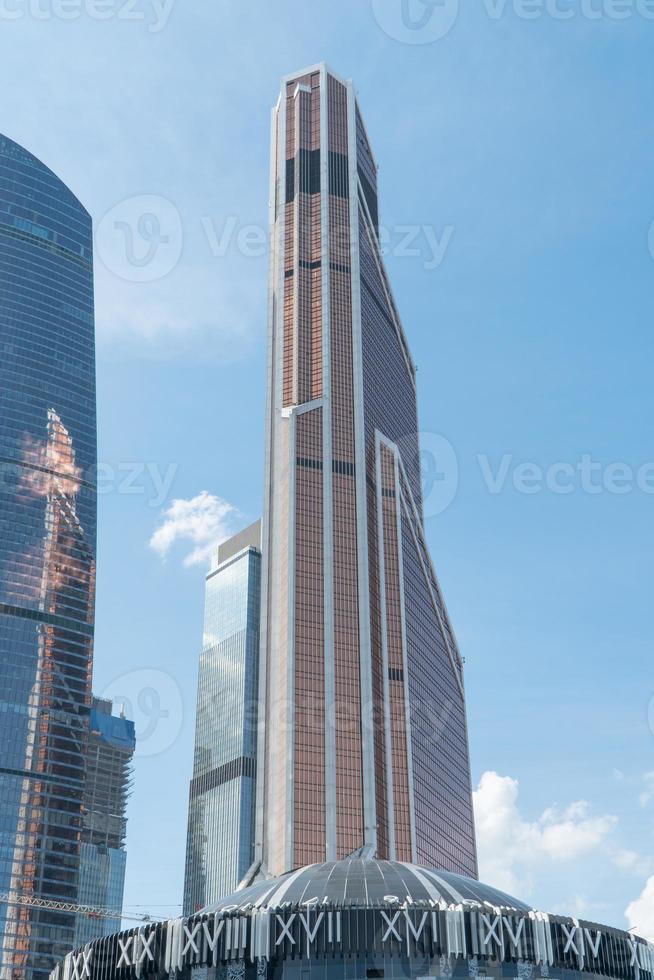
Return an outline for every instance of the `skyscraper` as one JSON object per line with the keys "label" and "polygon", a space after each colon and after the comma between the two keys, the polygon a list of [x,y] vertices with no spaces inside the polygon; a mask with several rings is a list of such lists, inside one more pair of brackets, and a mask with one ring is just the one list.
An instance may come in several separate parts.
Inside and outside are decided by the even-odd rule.
{"label": "skyscraper", "polygon": [[[374,166],[352,90],[320,65],[287,79],[274,117],[273,246],[270,352],[271,375],[264,555],[263,634],[259,715],[262,735],[255,761],[243,714],[253,695],[257,663],[253,623],[257,613],[259,531],[251,529],[223,547],[208,579],[205,649],[201,670],[185,906],[210,903],[184,916],[143,924],[70,952],[49,980],[339,980],[343,978],[490,978],[494,980],[549,980],[554,971],[570,980],[653,980],[654,946],[627,932],[544,912],[477,880],[461,660],[424,540],[417,453],[414,372],[379,254]],[[258,762],[256,848],[239,815],[252,813],[235,781],[251,774]],[[237,880],[233,860],[255,850],[255,859],[236,891],[209,899],[207,884],[226,874]]]}
{"label": "skyscraper", "polygon": [[190,791],[184,905],[189,914],[235,889],[253,863],[255,805],[261,561],[261,522],[257,522],[221,545],[212,568],[207,576],[203,651],[200,660],[194,765]]}
{"label": "skyscraper", "polygon": [[471,876],[477,875],[462,660],[429,553],[424,528],[415,366],[393,297],[380,246],[377,167],[353,87],[320,64],[285,78],[272,121],[270,323],[262,620],[261,703],[266,705],[259,752],[256,856],[273,875],[314,862],[339,859],[355,851],[447,869]]}
{"label": "skyscraper", "polygon": [[20,904],[24,899],[75,902],[78,895],[85,756],[91,698],[96,536],[96,429],[92,233],[90,216],[71,192],[45,165],[12,141],[0,135],[0,892],[10,900],[0,902],[0,979],[42,980],[75,940],[75,914]]}
{"label": "skyscraper", "polygon": [[[84,797],[81,839],[80,881],[78,895],[78,905],[122,910],[127,856],[125,846],[127,824],[126,809],[131,786],[132,769],[131,764],[136,744],[134,723],[122,716],[117,717],[112,714],[113,703],[109,700],[94,698],[91,712]],[[98,919],[79,913],[76,927],[75,946],[80,947],[96,937],[119,931],[122,917]]]}

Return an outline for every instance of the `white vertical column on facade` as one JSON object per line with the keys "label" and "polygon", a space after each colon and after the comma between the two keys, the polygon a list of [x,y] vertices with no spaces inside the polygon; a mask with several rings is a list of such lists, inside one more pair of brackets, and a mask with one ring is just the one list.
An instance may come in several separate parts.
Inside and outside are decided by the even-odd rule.
{"label": "white vertical column on facade", "polygon": [[[286,182],[286,115],[285,86],[283,86],[279,106],[276,174],[278,179],[278,211],[272,263],[276,287],[273,320],[274,339],[273,394],[271,401],[272,420],[271,424],[272,444],[270,459],[270,521],[267,594],[266,600],[267,628],[266,666],[267,670],[266,699],[266,724],[282,721],[285,731],[267,731],[265,757],[266,775],[264,816],[267,842],[263,854],[275,853],[281,836],[283,843],[282,863],[286,865],[288,857],[288,838],[290,834],[287,787],[280,786],[281,773],[288,774],[292,753],[292,733],[287,719],[288,703],[288,672],[292,670],[291,639],[288,604],[282,609],[279,596],[284,573],[283,561],[290,570],[293,553],[289,545],[292,528],[292,514],[291,483],[294,471],[288,468],[291,437],[288,413],[284,411],[284,294]],[[279,642],[281,625],[284,620],[286,624],[287,645],[286,676],[280,676]],[[275,820],[274,792],[283,794],[283,817]],[[287,540],[281,540],[282,507],[287,507]],[[275,488],[289,487],[289,494],[275,493]],[[287,580],[289,591],[292,587],[289,573]],[[276,763],[283,759],[283,764],[275,768]],[[287,869],[275,867],[278,872]]]}
{"label": "white vertical column on facade", "polygon": [[269,220],[270,265],[268,287],[268,334],[266,396],[266,412],[263,515],[262,526],[262,563],[258,706],[257,771],[256,782],[255,861],[263,861],[264,855],[266,777],[267,699],[268,671],[267,667],[268,649],[270,565],[272,551],[272,483],[276,388],[275,307],[276,284],[279,276],[278,262],[281,245],[277,223],[277,185],[279,169],[279,144],[277,128],[281,99],[271,113],[270,180]]}
{"label": "white vertical column on facade", "polygon": [[389,670],[386,593],[386,576],[383,501],[382,441],[378,429],[375,433],[375,445],[377,532],[380,617],[381,621],[383,709],[383,723],[387,808],[389,860],[397,860],[393,760],[393,752],[391,722],[389,678]]}
{"label": "white vertical column on facade", "polygon": [[363,789],[364,817],[364,844],[377,849],[376,788],[375,784],[374,717],[370,620],[370,593],[368,537],[364,401],[359,224],[357,148],[356,131],[356,96],[353,84],[350,80],[347,84],[348,148],[352,319],[355,455],[359,614],[359,636]]}
{"label": "white vertical column on facade", "polygon": [[295,465],[296,451],[297,417],[294,413],[289,421],[290,430],[288,439],[289,455],[289,510],[288,533],[288,612],[285,708],[283,722],[286,728],[281,734],[286,743],[285,792],[286,797],[285,820],[284,871],[290,870],[294,865],[293,855],[295,828],[294,788],[295,784],[295,665],[296,630],[295,623],[296,557],[296,485],[297,469]]}
{"label": "white vertical column on facade", "polygon": [[299,322],[300,300],[300,263],[299,259],[300,237],[300,197],[301,175],[300,135],[301,131],[300,119],[301,115],[301,94],[302,88],[301,84],[296,84],[293,96],[293,117],[295,160],[293,172],[293,318],[292,377],[292,402],[296,405],[299,401]]}
{"label": "white vertical column on facade", "polygon": [[[462,699],[465,703],[465,694],[462,682],[462,672],[459,668],[461,661],[459,649],[452,632],[448,635],[443,617],[446,609],[425,536],[406,471],[400,455],[398,460],[402,481],[402,501],[404,505],[408,524],[416,549],[417,554],[434,609]],[[455,645],[454,650],[450,641],[450,634]]]}
{"label": "white vertical column on facade", "polygon": [[398,556],[400,592],[401,634],[403,666],[404,700],[407,750],[407,763],[409,794],[409,803],[412,861],[417,863],[417,848],[414,775],[412,747],[411,704],[409,685],[405,590],[403,555],[403,543],[401,513],[401,493],[399,467],[400,461],[399,447],[394,446],[394,466],[395,488],[396,520],[398,547]]}
{"label": "white vertical column on facade", "polygon": [[[273,488],[283,486],[284,470],[288,481],[288,460],[282,453],[284,438],[288,438],[288,421],[284,419],[284,365],[285,319],[284,295],[285,285],[286,186],[286,91],[283,85],[280,103],[279,141],[278,150],[279,200],[277,270],[276,347],[275,382],[275,454],[273,460]],[[285,678],[279,678],[279,619],[288,615],[287,609],[282,609],[278,600],[283,571],[281,562],[284,549],[277,517],[271,544],[271,557],[277,564],[272,570],[276,588],[272,612],[274,628],[269,632],[274,642],[268,653],[271,678],[269,685],[268,719],[272,717],[272,699],[286,693]],[[282,827],[267,814],[268,836],[283,834],[286,842],[287,826],[287,815],[285,811]],[[279,772],[268,772],[268,802],[277,789],[280,776]],[[284,746],[283,757],[287,747],[283,733],[271,731],[268,746],[269,758],[272,745],[281,742]],[[274,838],[268,845],[271,853],[275,842]],[[290,503],[286,503],[289,508],[288,514],[290,518]]]}
{"label": "white vertical column on facade", "polygon": [[[288,438],[287,479],[288,483],[287,594],[287,621],[286,636],[287,652],[285,685],[279,685],[284,692],[283,732],[279,733],[285,744],[285,788],[284,870],[290,870],[294,864],[295,808],[294,803],[295,769],[295,671],[296,627],[296,493],[297,471],[296,461],[297,419],[293,409],[282,409],[282,416],[289,427]],[[299,398],[299,307],[301,287],[300,280],[300,193],[301,161],[300,146],[301,86],[297,84],[294,94],[294,159],[293,238],[293,342],[292,397],[295,407]],[[286,256],[282,265],[282,278],[285,283]],[[284,173],[284,198],[286,205],[286,182]],[[282,158],[286,167],[286,148]],[[286,330],[286,319],[284,314],[284,334]],[[283,376],[281,383],[283,404]]]}
{"label": "white vertical column on facade", "polygon": [[330,257],[329,186],[328,78],[326,68],[323,64],[320,69],[320,175],[321,231],[322,351],[323,419],[323,542],[324,554],[323,577],[324,599],[324,663],[325,685],[325,770],[326,860],[336,860],[337,849],[336,806],[335,680],[334,637],[333,523],[331,362],[330,353]]}

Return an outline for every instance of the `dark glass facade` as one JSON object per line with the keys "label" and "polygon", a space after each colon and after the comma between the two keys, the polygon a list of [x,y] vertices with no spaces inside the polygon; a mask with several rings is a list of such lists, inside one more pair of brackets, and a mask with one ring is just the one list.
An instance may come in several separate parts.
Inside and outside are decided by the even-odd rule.
{"label": "dark glass facade", "polygon": [[424,862],[474,877],[477,872],[462,660],[425,541],[415,368],[386,273],[380,240],[377,167],[352,84],[319,65],[285,78],[273,119],[269,368],[262,617],[261,702],[265,709],[259,755],[256,856],[273,874],[316,861],[340,859],[362,847],[385,858]]}
{"label": "dark glass facade", "polygon": [[253,862],[256,771],[258,669],[261,587],[261,526],[259,522],[222,544],[206,581],[204,640],[200,661],[193,775],[190,788],[184,902],[185,914],[190,914],[236,888]]}
{"label": "dark glass facade", "polygon": [[78,895],[85,757],[91,696],[96,537],[96,429],[92,233],[90,216],[69,190],[48,168],[12,141],[0,135],[0,893],[10,898],[0,902],[0,977],[4,980],[41,980],[75,940],[75,914],[22,905],[20,899],[75,902]]}
{"label": "dark glass facade", "polygon": [[[126,718],[112,715],[112,701],[94,698],[90,718],[81,843],[80,877],[78,900],[79,905],[118,911],[122,910],[127,855],[125,849],[127,824],[126,809],[131,787],[132,769],[131,765],[136,744],[134,723]],[[79,914],[77,918],[75,945],[79,947],[102,935],[108,935],[120,929],[121,915],[99,919],[93,915]]]}

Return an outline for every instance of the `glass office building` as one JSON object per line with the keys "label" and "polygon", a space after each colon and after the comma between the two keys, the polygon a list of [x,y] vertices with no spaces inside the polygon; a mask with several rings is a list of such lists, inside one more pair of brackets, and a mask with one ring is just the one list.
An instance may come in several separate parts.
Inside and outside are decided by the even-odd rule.
{"label": "glass office building", "polygon": [[253,862],[254,828],[261,561],[261,523],[257,522],[222,545],[207,577],[203,650],[200,659],[194,764],[190,789],[184,907],[189,914],[235,889]]}
{"label": "glass office building", "polygon": [[317,861],[340,859],[363,847],[380,857],[429,864],[474,877],[477,871],[462,659],[425,538],[417,409],[417,375],[385,267],[379,232],[377,166],[352,82],[343,81],[323,64],[285,77],[273,117],[268,413],[263,551],[261,701],[265,708],[259,752],[256,858],[275,875]]}
{"label": "glass office building", "polygon": [[37,906],[40,901],[76,902],[78,898],[85,756],[91,698],[96,539],[96,427],[92,231],[90,216],[68,188],[40,161],[8,138],[0,135],[0,895],[0,980],[42,980],[75,940],[75,914]]}
{"label": "glass office building", "polygon": [[[112,714],[113,705],[109,700],[94,698],[91,712],[81,842],[80,877],[78,904],[111,910],[122,910],[127,855],[125,848],[127,823],[126,810],[131,787],[132,769],[131,765],[136,743],[134,723],[122,716],[117,717]],[[120,929],[121,915],[101,919],[80,913],[77,919],[75,943],[78,947],[101,935],[108,935]]]}

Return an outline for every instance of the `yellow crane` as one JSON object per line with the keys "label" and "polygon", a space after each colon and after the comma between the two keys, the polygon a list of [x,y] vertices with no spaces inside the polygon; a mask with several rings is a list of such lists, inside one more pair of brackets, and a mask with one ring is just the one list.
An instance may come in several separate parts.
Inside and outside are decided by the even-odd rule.
{"label": "yellow crane", "polygon": [[79,905],[25,895],[18,895],[14,893],[0,893],[0,902],[41,909],[81,914],[100,919],[109,918],[118,918],[126,920],[145,923],[154,921],[150,914],[134,915],[125,913],[121,910],[115,910],[99,907]]}

